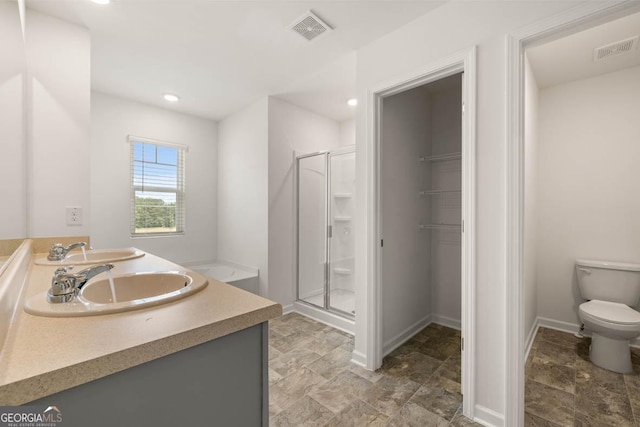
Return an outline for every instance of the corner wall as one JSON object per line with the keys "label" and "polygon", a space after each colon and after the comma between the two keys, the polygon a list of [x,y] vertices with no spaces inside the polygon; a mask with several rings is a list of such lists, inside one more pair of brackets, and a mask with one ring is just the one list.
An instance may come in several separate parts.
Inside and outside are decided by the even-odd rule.
{"label": "corner wall", "polygon": [[638,162],[640,158],[640,127],[637,122],[640,115],[640,67],[634,67],[596,77],[547,88],[540,91],[538,182],[538,249],[537,253],[538,299],[538,314],[543,317],[579,325],[577,312],[579,304],[584,301],[578,291],[574,265],[575,258],[617,261],[640,263],[640,200],[638,196],[640,177]]}
{"label": "corner wall", "polygon": [[218,194],[217,209],[218,259],[258,268],[260,276],[259,291],[261,296],[267,296],[269,279],[268,264],[268,203],[269,197],[268,174],[268,110],[269,102],[268,98],[264,98],[218,123]]}
{"label": "corner wall", "polygon": [[0,221],[0,239],[12,239],[23,238],[27,236],[26,215],[26,134],[25,129],[26,119],[25,104],[26,96],[24,88],[27,77],[26,61],[21,26],[18,2],[0,2],[0,51],[2,55],[0,62],[0,127],[0,184],[0,198],[3,202],[2,213],[2,221]]}
{"label": "corner wall", "polygon": [[[28,105],[30,109],[28,144],[28,197],[28,223],[29,237],[66,236],[89,235],[91,222],[90,201],[90,146],[90,37],[88,29],[27,9],[26,14],[26,47],[29,78],[28,87]],[[83,210],[83,224],[79,226],[66,226],[66,206],[80,206]]]}
{"label": "corner wall", "polygon": [[[91,205],[93,220],[91,231],[92,245],[97,248],[134,246],[179,263],[185,262],[212,261],[217,257],[217,232],[216,207],[217,185],[217,124],[213,121],[179,113],[97,92],[92,92],[91,101]],[[175,236],[131,237],[130,230],[130,145],[127,138],[131,135],[176,143],[188,146],[185,165],[186,202],[186,226],[184,235]]]}

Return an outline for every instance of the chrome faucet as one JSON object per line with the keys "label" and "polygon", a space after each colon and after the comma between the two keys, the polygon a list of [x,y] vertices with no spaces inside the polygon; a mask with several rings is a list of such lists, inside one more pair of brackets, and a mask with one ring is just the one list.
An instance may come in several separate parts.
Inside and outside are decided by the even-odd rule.
{"label": "chrome faucet", "polygon": [[75,274],[69,272],[74,266],[65,267],[61,267],[55,270],[51,283],[51,287],[47,293],[47,301],[51,303],[62,303],[72,301],[76,296],[81,288],[92,278],[98,274],[111,270],[115,266],[112,264],[105,264],[87,268]]}
{"label": "chrome faucet", "polygon": [[86,242],[78,242],[69,245],[65,247],[60,243],[54,243],[51,247],[47,259],[50,261],[59,261],[63,260],[66,256],[68,252],[76,248],[86,246]]}

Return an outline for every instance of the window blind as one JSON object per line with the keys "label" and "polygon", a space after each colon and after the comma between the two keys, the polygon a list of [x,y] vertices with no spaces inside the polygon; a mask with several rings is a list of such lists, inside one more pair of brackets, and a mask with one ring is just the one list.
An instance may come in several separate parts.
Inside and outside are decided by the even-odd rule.
{"label": "window blind", "polygon": [[131,236],[165,235],[170,234],[183,234],[185,227],[185,156],[186,148],[178,145],[164,143],[144,138],[130,137],[131,169]]}

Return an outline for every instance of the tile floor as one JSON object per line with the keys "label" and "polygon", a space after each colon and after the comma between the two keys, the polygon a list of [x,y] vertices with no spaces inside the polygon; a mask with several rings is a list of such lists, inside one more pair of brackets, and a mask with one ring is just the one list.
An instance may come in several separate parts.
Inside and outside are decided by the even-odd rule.
{"label": "tile floor", "polygon": [[350,362],[353,340],[351,336],[298,314],[292,313],[270,322],[269,343],[270,420],[273,427],[290,426],[417,426],[422,427],[479,426],[461,415],[462,397],[460,393],[460,332],[433,323],[384,359],[382,368],[375,372],[366,371]]}
{"label": "tile floor", "polygon": [[640,350],[632,348],[633,373],[623,375],[600,368],[592,364],[589,359],[590,338],[579,339],[571,334],[544,328],[540,328],[537,333],[528,358],[525,371],[526,378],[525,397],[525,426],[545,427],[568,426],[640,426]]}

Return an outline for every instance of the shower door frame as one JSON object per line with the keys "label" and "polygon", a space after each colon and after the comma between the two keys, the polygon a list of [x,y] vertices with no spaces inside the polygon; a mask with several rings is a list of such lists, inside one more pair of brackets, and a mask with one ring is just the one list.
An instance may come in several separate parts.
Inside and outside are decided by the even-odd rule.
{"label": "shower door frame", "polygon": [[[353,321],[356,315],[337,309],[331,307],[330,299],[330,273],[329,269],[331,252],[329,229],[333,227],[330,223],[330,214],[331,208],[330,204],[331,186],[330,178],[331,174],[331,164],[330,160],[332,155],[341,155],[353,153],[355,156],[355,145],[352,145],[331,150],[325,150],[298,155],[294,153],[295,159],[295,195],[294,199],[295,207],[295,264],[296,302],[303,303],[318,309],[323,310],[348,320]],[[325,252],[324,275],[324,306],[318,306],[300,298],[299,267],[299,260],[300,238],[299,234],[300,194],[300,160],[318,156],[323,156],[325,159],[324,169],[325,173],[325,185],[324,189],[325,207]]]}

